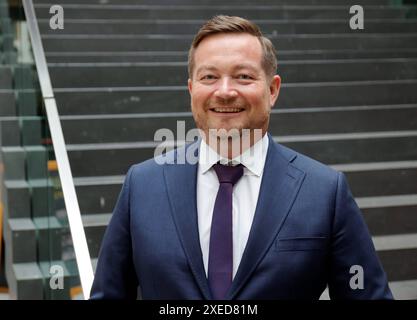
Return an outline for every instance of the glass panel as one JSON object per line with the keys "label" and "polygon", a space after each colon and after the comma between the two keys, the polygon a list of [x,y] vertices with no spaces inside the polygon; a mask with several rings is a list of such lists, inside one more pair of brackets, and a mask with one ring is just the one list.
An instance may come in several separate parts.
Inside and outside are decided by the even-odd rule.
{"label": "glass panel", "polygon": [[[0,115],[1,141],[1,156],[0,161],[6,173],[1,180],[3,190],[5,243],[6,251],[4,261],[10,299],[79,299],[83,297],[78,272],[59,175],[39,83],[27,26],[22,7],[8,7],[7,2],[0,0],[1,52],[1,80],[7,72],[10,76],[9,88],[5,87],[5,81],[1,81],[0,93],[1,111]],[[5,101],[12,105],[6,106]]]}

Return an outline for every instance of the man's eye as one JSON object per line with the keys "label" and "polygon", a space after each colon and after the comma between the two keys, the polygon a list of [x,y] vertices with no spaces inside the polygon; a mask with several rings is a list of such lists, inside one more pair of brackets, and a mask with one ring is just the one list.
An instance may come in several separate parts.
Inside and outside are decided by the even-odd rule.
{"label": "man's eye", "polygon": [[200,79],[203,80],[212,80],[217,78],[213,75],[205,75]]}
{"label": "man's eye", "polygon": [[249,80],[253,79],[250,75],[246,74],[240,74],[239,76],[238,74],[238,79]]}

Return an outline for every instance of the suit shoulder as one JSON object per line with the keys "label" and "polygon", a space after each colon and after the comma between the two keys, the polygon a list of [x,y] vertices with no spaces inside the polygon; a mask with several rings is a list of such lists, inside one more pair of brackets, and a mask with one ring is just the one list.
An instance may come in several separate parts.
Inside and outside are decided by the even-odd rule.
{"label": "suit shoulder", "polygon": [[131,179],[134,179],[140,176],[141,177],[153,177],[158,174],[162,172],[163,168],[163,165],[159,164],[155,161],[155,158],[152,158],[139,163],[137,163],[133,165],[129,168],[128,175],[130,172],[131,176]]}
{"label": "suit shoulder", "polygon": [[164,166],[178,163],[178,159],[182,154],[186,152],[187,146],[180,147],[162,154],[155,157],[133,165],[130,167],[129,172],[131,171],[132,178],[139,176],[154,176],[162,173]]}
{"label": "suit shoulder", "polygon": [[286,159],[290,161],[293,166],[299,170],[303,171],[307,176],[314,178],[330,180],[332,181],[337,180],[339,172],[331,167],[308,156],[298,152],[290,148],[284,146],[280,144],[277,144],[280,151],[286,158]]}

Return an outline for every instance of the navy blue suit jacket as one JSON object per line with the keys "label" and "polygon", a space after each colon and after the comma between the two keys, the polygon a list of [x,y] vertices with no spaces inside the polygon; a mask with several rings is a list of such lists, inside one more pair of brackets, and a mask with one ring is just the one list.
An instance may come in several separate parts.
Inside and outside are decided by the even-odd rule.
{"label": "navy blue suit jacket", "polygon": [[[376,253],[367,227],[350,191],[344,175],[316,161],[274,142],[269,135],[269,145],[256,212],[246,247],[236,275],[226,299],[318,299],[328,284],[331,299],[392,299],[385,274]],[[196,195],[197,164],[157,164],[155,158],[130,167],[111,220],[106,230],[100,252],[91,294],[91,299],[136,299],[138,285],[143,299],[212,299],[204,269],[198,234]],[[351,289],[350,282],[356,273],[350,273],[350,268],[356,264],[363,268],[363,289]],[[169,153],[168,157],[176,158],[193,148],[198,153],[199,142],[192,144]]]}

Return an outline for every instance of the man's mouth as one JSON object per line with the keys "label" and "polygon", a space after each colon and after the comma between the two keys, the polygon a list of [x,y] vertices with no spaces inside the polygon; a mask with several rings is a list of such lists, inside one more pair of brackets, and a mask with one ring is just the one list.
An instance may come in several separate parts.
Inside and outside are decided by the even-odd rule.
{"label": "man's mouth", "polygon": [[238,113],[243,111],[245,109],[241,108],[237,108],[223,107],[217,107],[215,108],[211,108],[210,110],[217,113]]}

